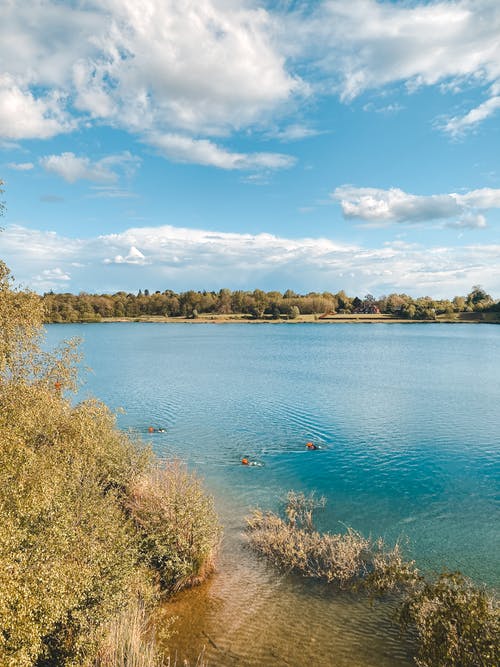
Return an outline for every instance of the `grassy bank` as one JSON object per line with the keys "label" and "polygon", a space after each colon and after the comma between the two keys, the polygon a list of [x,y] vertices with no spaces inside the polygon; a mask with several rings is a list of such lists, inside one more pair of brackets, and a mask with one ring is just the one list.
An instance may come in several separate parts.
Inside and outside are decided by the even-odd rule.
{"label": "grassy bank", "polygon": [[286,324],[319,323],[327,324],[338,323],[402,323],[406,324],[423,323],[487,323],[500,324],[500,314],[495,312],[459,313],[452,315],[440,315],[433,319],[406,319],[386,314],[338,314],[325,317],[318,315],[300,315],[293,319],[285,318],[275,318],[271,317],[253,318],[243,315],[202,314],[195,318],[179,317],[170,317],[155,315],[145,315],[133,317],[103,317],[75,320],[81,323],[102,323],[125,322],[211,324],[243,323],[252,324]]}
{"label": "grassy bank", "polygon": [[39,296],[12,289],[6,266],[0,263],[0,515],[2,519],[0,538],[0,664],[6,667],[120,665],[151,667],[162,662],[152,642],[153,631],[145,619],[158,600],[181,587],[193,584],[210,573],[220,538],[220,529],[211,498],[205,494],[199,480],[179,464],[159,462],[140,442],[132,440],[116,428],[115,419],[106,406],[94,400],[74,405],[70,399],[77,382],[76,366],[78,359],[76,342],[70,342],[52,354],[41,351],[43,308]]}

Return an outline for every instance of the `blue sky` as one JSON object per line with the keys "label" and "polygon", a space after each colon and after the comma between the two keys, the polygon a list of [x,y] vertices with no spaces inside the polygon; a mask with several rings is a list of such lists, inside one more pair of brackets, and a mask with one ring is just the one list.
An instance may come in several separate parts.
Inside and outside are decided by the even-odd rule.
{"label": "blue sky", "polygon": [[168,289],[266,289],[385,294],[392,292],[448,297],[467,293],[475,283],[500,298],[500,3],[496,0],[417,1],[329,0],[312,2],[233,0],[57,0],[0,0],[0,176],[5,182],[7,209],[0,238],[0,253],[19,282],[36,290],[105,292]]}

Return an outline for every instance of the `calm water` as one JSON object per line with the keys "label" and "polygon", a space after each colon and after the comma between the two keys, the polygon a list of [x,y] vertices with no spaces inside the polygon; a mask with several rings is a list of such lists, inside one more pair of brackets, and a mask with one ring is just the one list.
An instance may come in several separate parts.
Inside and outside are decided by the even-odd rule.
{"label": "calm water", "polygon": [[[82,337],[86,364],[92,368],[80,396],[95,395],[113,407],[126,409],[118,418],[120,426],[140,431],[161,455],[180,457],[201,473],[215,497],[226,529],[219,574],[201,589],[183,593],[171,607],[179,617],[174,647],[182,657],[195,655],[204,645],[211,665],[331,665],[337,667],[392,667],[411,664],[409,647],[400,640],[390,621],[390,605],[377,605],[371,610],[366,602],[344,595],[335,595],[324,587],[277,574],[245,549],[241,535],[244,515],[255,505],[277,509],[287,490],[315,491],[326,496],[329,503],[318,519],[321,528],[337,532],[347,524],[365,533],[409,540],[408,551],[422,569],[458,568],[478,581],[499,586],[498,494],[500,474],[500,327],[492,325],[375,324],[229,325],[116,323],[118,324],[48,326],[49,343],[74,336]],[[238,463],[244,454],[261,460],[263,468],[245,468]],[[320,451],[306,451],[305,444],[309,439],[322,447]],[[147,434],[149,425],[167,428],[167,433]]]}

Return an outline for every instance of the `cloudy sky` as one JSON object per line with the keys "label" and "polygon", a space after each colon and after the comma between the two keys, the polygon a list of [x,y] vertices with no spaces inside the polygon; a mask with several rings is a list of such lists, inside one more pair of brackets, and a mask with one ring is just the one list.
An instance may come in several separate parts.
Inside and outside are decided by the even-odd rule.
{"label": "cloudy sky", "polygon": [[0,253],[20,283],[40,291],[116,291],[244,288],[345,291],[352,294],[403,292],[444,297],[467,293],[476,283],[500,299],[500,2],[496,0],[79,0],[0,0],[0,176],[5,182],[6,213],[0,235]]}

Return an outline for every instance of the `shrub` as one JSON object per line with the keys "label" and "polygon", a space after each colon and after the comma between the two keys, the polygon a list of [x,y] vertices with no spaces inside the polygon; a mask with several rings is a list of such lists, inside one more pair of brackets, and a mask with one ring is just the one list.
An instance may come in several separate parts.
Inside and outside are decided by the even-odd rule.
{"label": "shrub", "polygon": [[142,553],[146,563],[151,566],[158,572],[161,586],[165,591],[172,591],[199,582],[213,570],[215,554],[220,542],[221,530],[211,497],[206,495],[198,478],[177,461],[158,468],[136,479],[130,489],[127,505],[131,517],[142,537]]}
{"label": "shrub", "polygon": [[257,509],[247,520],[247,531],[252,547],[279,567],[344,587],[364,586],[371,592],[380,594],[392,591],[418,578],[413,562],[404,562],[398,545],[389,550],[381,538],[375,542],[350,528],[343,534],[320,533],[314,529],[313,513],[316,508],[324,506],[325,500],[290,491],[287,497],[286,520],[271,512],[264,513]]}
{"label": "shrub", "polygon": [[[185,576],[174,579],[178,585],[209,568],[212,547],[219,529],[210,498],[205,497],[197,480],[185,472],[177,475],[153,471],[152,453],[116,429],[115,418],[105,406],[94,399],[75,406],[66,398],[66,392],[75,388],[77,353],[75,341],[50,354],[41,350],[43,310],[38,296],[13,290],[6,266],[0,261],[0,666],[5,667],[87,666],[93,663],[106,628],[122,626],[123,614],[139,594],[149,605],[155,598],[152,571],[144,566],[144,561],[153,564],[169,536],[171,560]],[[147,540],[129,511],[146,479],[152,490],[163,473],[170,481],[168,500],[143,511],[150,523],[149,537],[158,536],[158,544],[151,539],[152,553],[146,554]],[[165,527],[161,525],[164,516],[177,519]],[[145,647],[142,653],[150,659],[155,654]],[[210,543],[208,525],[216,527]],[[147,663],[133,662],[127,658],[129,667]],[[149,503],[156,495],[144,493]]]}
{"label": "shrub", "polygon": [[494,599],[483,590],[476,588],[460,573],[441,573],[436,581],[424,582],[407,597],[400,611],[400,621],[404,627],[413,626],[416,630],[419,646],[418,657],[416,661],[419,667],[496,667],[500,662],[500,620],[498,607]]}
{"label": "shrub", "polygon": [[247,529],[252,546],[276,565],[315,578],[378,595],[399,592],[404,593],[396,616],[403,629],[411,629],[416,635],[418,642],[418,655],[415,661],[419,667],[496,667],[500,662],[500,621],[498,605],[492,596],[485,591],[475,587],[461,573],[443,573],[434,581],[428,581],[417,571],[413,562],[404,560],[399,543],[389,549],[381,539],[373,541],[350,529],[343,535],[322,534],[314,530],[313,511],[324,503],[311,496],[290,492],[285,512],[287,519],[283,519],[274,513],[255,510],[247,520]]}

